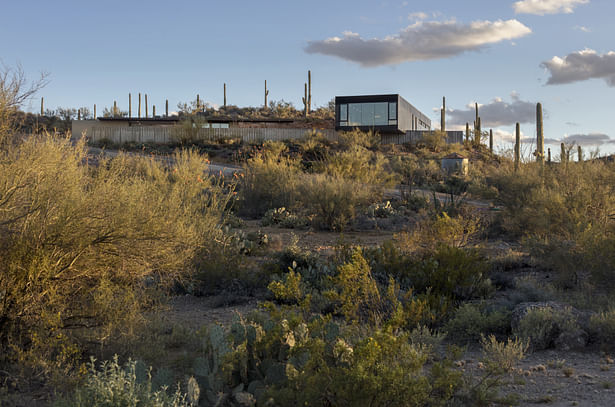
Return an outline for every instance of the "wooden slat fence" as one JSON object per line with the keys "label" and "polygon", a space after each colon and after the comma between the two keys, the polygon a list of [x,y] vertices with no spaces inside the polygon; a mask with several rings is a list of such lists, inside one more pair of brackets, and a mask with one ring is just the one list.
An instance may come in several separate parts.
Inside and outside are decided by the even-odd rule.
{"label": "wooden slat fence", "polygon": [[[408,131],[404,134],[400,134],[382,135],[382,144],[402,144],[409,143],[413,144],[419,142],[423,139],[424,131]],[[459,143],[463,143],[464,133],[463,131],[447,131],[446,143],[450,144]]]}
{"label": "wooden slat fence", "polygon": [[141,127],[94,127],[85,135],[93,142],[99,142],[105,140],[117,144],[121,144],[129,142],[142,143],[158,143],[163,144],[190,140],[195,141],[203,140],[240,139],[246,142],[267,140],[278,141],[301,138],[313,131],[320,133],[332,141],[338,141],[339,137],[334,130],[319,130],[284,128],[220,128],[198,129],[193,130],[168,127],[152,127],[145,126]]}

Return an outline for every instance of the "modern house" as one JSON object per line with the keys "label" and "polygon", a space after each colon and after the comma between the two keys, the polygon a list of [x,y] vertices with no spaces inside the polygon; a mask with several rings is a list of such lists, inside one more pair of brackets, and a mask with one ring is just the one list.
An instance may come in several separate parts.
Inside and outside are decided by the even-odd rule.
{"label": "modern house", "polygon": [[385,95],[339,96],[335,97],[335,130],[340,131],[349,131],[355,128],[365,131],[372,130],[377,131],[381,134],[403,134],[409,131],[429,131],[431,127],[431,120],[398,94],[387,94]]}

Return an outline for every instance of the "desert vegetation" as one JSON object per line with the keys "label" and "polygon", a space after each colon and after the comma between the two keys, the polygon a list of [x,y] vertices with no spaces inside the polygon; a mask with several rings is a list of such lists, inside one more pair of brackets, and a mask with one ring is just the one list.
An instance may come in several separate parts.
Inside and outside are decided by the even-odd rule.
{"label": "desert vegetation", "polygon": [[[612,304],[615,243],[615,166],[605,159],[522,162],[506,154],[497,155],[479,142],[482,132],[464,144],[446,144],[437,131],[415,145],[381,146],[378,134],[352,131],[331,142],[313,131],[300,140],[249,144],[234,140],[172,146],[127,146],[114,157],[90,154],[86,140],[74,141],[51,133],[17,136],[20,103],[38,87],[9,72],[0,79],[0,380],[0,400],[3,405],[114,406],[392,405],[428,406],[513,404],[528,401],[509,387],[528,375],[518,363],[530,353],[552,348],[562,352],[588,347],[610,353],[615,335],[615,310]],[[193,324],[171,316],[177,298],[212,298],[216,301]],[[454,151],[472,158],[468,175],[442,172],[438,160]],[[221,323],[206,323],[206,314],[230,304],[249,304],[249,311],[230,316]],[[209,175],[210,158],[239,166],[234,176]],[[346,239],[364,233],[379,236],[375,244],[359,245]],[[554,361],[551,368],[575,374],[561,362]],[[471,368],[467,352],[478,356]],[[334,236],[335,245],[317,240]],[[292,231],[294,238],[283,240],[284,231]],[[301,239],[307,236],[317,241],[310,245]]]}

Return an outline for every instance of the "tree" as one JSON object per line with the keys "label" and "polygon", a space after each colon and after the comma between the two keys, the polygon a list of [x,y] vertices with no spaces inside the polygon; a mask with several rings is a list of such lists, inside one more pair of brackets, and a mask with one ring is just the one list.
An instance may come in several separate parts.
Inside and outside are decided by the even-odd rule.
{"label": "tree", "polygon": [[22,67],[18,64],[14,69],[1,64],[0,69],[0,146],[6,143],[8,139],[15,131],[18,125],[16,114],[20,107],[48,83],[46,72],[41,74],[40,78],[32,82],[28,82]]}

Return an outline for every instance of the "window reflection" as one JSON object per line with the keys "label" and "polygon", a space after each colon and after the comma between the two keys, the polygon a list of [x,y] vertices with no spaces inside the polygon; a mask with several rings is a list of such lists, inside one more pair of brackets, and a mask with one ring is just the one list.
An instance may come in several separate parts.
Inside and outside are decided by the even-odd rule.
{"label": "window reflection", "polygon": [[[353,103],[346,105],[340,105],[340,122],[349,121],[344,125],[353,126],[382,126],[390,124],[392,120],[396,122],[397,116],[396,107],[397,103],[379,102],[374,103]],[[394,114],[391,116],[391,111]]]}

